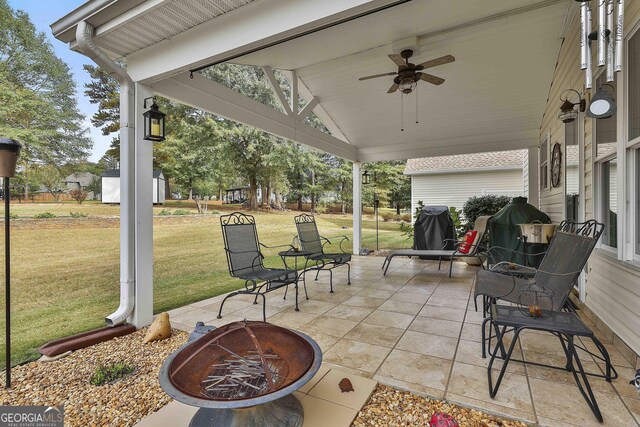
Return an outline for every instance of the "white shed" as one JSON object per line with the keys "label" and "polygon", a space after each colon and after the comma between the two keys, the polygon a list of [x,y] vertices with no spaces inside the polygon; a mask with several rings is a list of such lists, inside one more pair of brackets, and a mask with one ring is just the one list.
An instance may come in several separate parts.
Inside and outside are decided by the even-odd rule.
{"label": "white shed", "polygon": [[[101,176],[102,182],[102,190],[101,199],[102,203],[120,203],[120,170],[118,169],[106,170]],[[153,204],[163,204],[165,201],[165,179],[161,170],[154,170],[153,175]]]}
{"label": "white shed", "polygon": [[527,150],[515,150],[511,151],[481,153],[413,159],[408,159],[404,174],[411,176],[411,195],[412,213],[420,200],[426,205],[444,205],[461,209],[466,201],[471,197],[492,194],[514,196],[522,196],[525,192],[523,181],[523,165],[527,160]]}

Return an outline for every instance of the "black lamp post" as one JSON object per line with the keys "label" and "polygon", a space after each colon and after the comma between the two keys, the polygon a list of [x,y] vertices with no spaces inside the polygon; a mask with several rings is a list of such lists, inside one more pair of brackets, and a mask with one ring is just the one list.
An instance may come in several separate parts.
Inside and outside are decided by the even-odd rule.
{"label": "black lamp post", "polygon": [[165,140],[165,118],[166,114],[160,111],[155,99],[155,97],[149,97],[144,100],[144,108],[147,108],[147,100],[153,100],[149,110],[143,113],[144,119],[144,135],[143,139],[156,142],[160,142]]}
{"label": "black lamp post", "polygon": [[11,388],[11,347],[10,324],[10,201],[9,178],[15,176],[17,160],[20,152],[21,146],[18,142],[11,139],[0,138],[0,177],[3,177],[3,185],[4,183],[3,195],[5,207],[5,309],[5,328],[6,350],[5,358],[6,370],[6,388]]}

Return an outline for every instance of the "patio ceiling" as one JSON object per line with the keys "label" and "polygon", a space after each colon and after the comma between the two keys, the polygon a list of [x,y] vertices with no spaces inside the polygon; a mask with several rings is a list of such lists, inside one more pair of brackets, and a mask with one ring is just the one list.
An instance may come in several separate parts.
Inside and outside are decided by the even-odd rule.
{"label": "patio ceiling", "polygon": [[[197,0],[150,0],[102,22],[89,13],[86,19],[95,21],[95,43],[115,57],[126,56],[130,75],[160,94],[309,145],[351,160],[369,161],[527,148],[538,144],[539,128],[560,46],[566,21],[575,8],[571,0],[495,0],[479,2],[464,0],[415,0],[406,2],[386,0],[325,0],[321,2],[304,2],[284,0]],[[333,137],[307,129],[300,117],[267,111],[249,100],[240,98],[216,84],[188,78],[188,70],[224,60],[285,70],[295,70],[300,80],[300,92],[309,102],[314,95],[320,101],[314,110],[332,132]],[[396,70],[387,55],[407,47],[409,37],[416,42],[415,63],[448,54],[456,56],[456,62],[434,68],[430,72],[447,80],[441,87],[421,82],[418,89],[418,124],[416,124],[416,94],[404,97],[404,132],[401,132],[401,95],[385,93],[393,81],[391,77],[359,82],[358,77]],[[52,25],[55,35],[74,46],[71,14]],[[168,16],[173,9],[183,11],[180,19],[164,26],[161,16]],[[361,15],[365,16],[314,32],[320,27]],[[214,14],[213,3],[228,5],[224,13]],[[123,6],[121,1],[112,1],[106,9]],[[93,0],[94,9],[106,0]],[[203,9],[199,15],[192,12],[198,8]],[[105,8],[97,12],[106,17]],[[209,5],[210,15],[203,14]]]}

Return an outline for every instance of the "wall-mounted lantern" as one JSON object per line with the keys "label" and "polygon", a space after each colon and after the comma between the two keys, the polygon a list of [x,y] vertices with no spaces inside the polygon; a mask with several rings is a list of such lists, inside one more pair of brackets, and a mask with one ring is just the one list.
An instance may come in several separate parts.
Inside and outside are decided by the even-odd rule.
{"label": "wall-mounted lantern", "polygon": [[154,97],[149,97],[144,100],[144,108],[147,109],[147,101],[151,99],[153,101],[150,109],[143,114],[144,118],[144,135],[143,139],[155,142],[160,142],[165,140],[165,114],[159,110],[159,108]]}
{"label": "wall-mounted lantern", "polygon": [[[586,101],[581,96],[578,92],[572,89],[568,89],[563,92],[560,97],[560,100],[563,101],[560,108],[561,110],[558,117],[563,123],[570,123],[574,121],[578,116],[578,112],[584,112],[586,107]],[[575,92],[578,97],[578,101],[574,103],[568,99],[571,92]],[[580,106],[577,112],[575,106]]]}
{"label": "wall-mounted lantern", "polygon": [[365,185],[369,185],[370,183],[370,176],[369,172],[365,170],[362,176],[362,184]]}

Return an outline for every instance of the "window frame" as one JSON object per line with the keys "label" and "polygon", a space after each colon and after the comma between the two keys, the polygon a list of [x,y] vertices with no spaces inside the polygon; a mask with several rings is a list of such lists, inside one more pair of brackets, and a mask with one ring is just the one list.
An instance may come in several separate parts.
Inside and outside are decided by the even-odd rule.
{"label": "window frame", "polygon": [[[549,170],[550,142],[551,138],[550,136],[550,132],[548,132],[541,141],[538,147],[538,162],[539,166],[538,170],[539,176],[539,182],[538,184],[541,192],[550,190]],[[542,158],[543,146],[546,146],[546,153],[545,160],[546,161],[542,162]],[[543,186],[543,171],[544,173],[544,182],[545,186]]]}
{"label": "window frame", "polygon": [[631,96],[629,93],[630,86],[629,77],[629,43],[632,37],[636,36],[640,37],[640,21],[628,33],[624,39],[624,60],[627,65],[624,69],[624,89],[622,92],[624,112],[624,120],[622,126],[623,131],[624,149],[623,151],[627,158],[624,164],[625,168],[626,182],[627,191],[625,195],[625,201],[629,201],[629,209],[626,211],[627,217],[624,225],[628,231],[628,235],[631,236],[630,242],[625,242],[625,250],[623,254],[623,259],[629,261],[640,264],[640,252],[637,248],[640,243],[640,185],[637,180],[640,180],[640,135],[633,139],[629,139],[630,135],[629,122],[631,113],[629,103]]}

